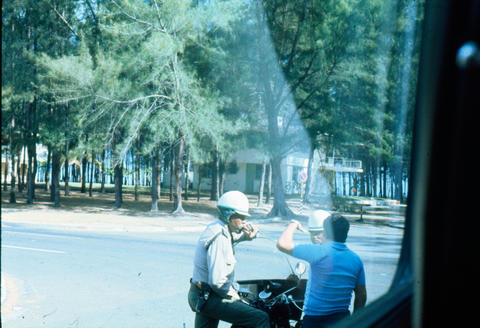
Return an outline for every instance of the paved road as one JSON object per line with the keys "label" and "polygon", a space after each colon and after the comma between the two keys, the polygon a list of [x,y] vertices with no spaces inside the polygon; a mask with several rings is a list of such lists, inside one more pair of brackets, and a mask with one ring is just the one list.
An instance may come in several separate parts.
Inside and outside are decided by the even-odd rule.
{"label": "paved road", "polygon": [[[7,295],[8,300],[14,298],[16,304],[6,313],[2,313],[2,327],[168,327],[193,327],[193,315],[185,301],[191,274],[194,249],[200,231],[176,231],[149,233],[103,232],[99,233],[48,229],[28,224],[7,223],[2,223],[2,274],[14,287],[14,295]],[[384,293],[388,288],[396,266],[403,230],[395,228],[353,224],[348,241],[349,247],[358,252],[365,264],[369,302]],[[237,280],[257,278],[284,278],[290,273],[287,257],[276,251],[273,242],[280,234],[282,226],[275,224],[261,225],[262,238],[239,245],[236,250],[237,264],[236,276]],[[307,235],[295,234],[296,241],[309,242]],[[290,262],[294,265],[296,261],[291,257]]]}

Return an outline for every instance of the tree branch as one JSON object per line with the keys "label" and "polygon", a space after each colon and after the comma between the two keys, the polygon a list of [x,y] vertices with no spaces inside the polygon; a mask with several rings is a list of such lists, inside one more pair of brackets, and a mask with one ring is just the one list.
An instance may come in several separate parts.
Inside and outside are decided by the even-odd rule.
{"label": "tree branch", "polygon": [[50,2],[45,0],[47,3],[54,11],[57,15],[71,31],[77,38],[80,38],[78,34],[77,34],[73,28],[67,21],[57,10]]}
{"label": "tree branch", "polygon": [[112,99],[108,97],[99,95],[95,95],[95,97],[111,102],[119,104],[130,104],[135,103],[141,100],[144,100],[150,98],[163,98],[169,100],[173,99],[169,97],[164,95],[152,94],[154,95],[150,95],[129,100],[118,100]]}

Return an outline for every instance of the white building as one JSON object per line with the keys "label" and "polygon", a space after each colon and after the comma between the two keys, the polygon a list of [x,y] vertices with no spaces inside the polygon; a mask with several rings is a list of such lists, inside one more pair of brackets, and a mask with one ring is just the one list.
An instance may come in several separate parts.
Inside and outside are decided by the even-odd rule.
{"label": "white building", "polygon": [[[264,160],[267,158],[265,154],[255,149],[237,151],[231,158],[230,163],[234,163],[227,166],[225,174],[224,191],[237,190],[248,193],[258,193],[260,188],[261,178]],[[312,170],[312,187],[322,193],[322,189],[330,187],[324,185],[330,182],[328,176],[334,176],[333,172],[346,172],[363,173],[362,162],[358,160],[354,160],[321,156],[317,150],[314,155]],[[296,152],[292,152],[285,157],[281,163],[281,172],[286,194],[291,194],[300,193],[299,173],[302,171],[307,171],[309,162],[308,153]],[[211,176],[203,176],[201,182],[201,190],[210,190],[212,181]],[[189,174],[194,186],[197,186],[198,182],[198,166],[195,166],[194,171]],[[265,183],[267,183],[268,176],[265,176]],[[323,172],[330,172],[327,176]]]}

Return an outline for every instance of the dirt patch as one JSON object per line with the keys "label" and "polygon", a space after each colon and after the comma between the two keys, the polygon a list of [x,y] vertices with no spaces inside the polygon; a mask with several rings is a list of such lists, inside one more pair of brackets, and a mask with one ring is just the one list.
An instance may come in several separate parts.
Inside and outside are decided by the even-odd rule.
{"label": "dirt patch", "polygon": [[[16,203],[9,203],[9,192],[2,192],[1,202],[2,221],[23,223],[59,225],[69,228],[77,229],[131,231],[135,229],[139,231],[162,231],[162,229],[174,229],[201,228],[216,218],[218,214],[215,201],[211,201],[208,195],[204,194],[199,198],[190,196],[189,200],[182,200],[185,213],[178,215],[172,215],[173,202],[169,200],[168,194],[163,194],[158,202],[158,212],[151,212],[151,196],[145,192],[139,194],[139,199],[135,200],[133,192],[123,192],[123,203],[120,209],[114,207],[114,193],[110,192],[103,193],[93,192],[91,198],[88,192],[82,194],[79,189],[72,188],[69,195],[65,197],[63,188],[61,194],[60,206],[56,208],[50,198],[50,193],[44,189],[44,185],[38,185],[35,191],[35,199],[33,204],[27,204],[26,193],[16,192]],[[251,220],[264,220],[272,208],[272,204],[257,205],[257,195],[247,195],[250,202],[250,208]],[[312,209],[304,204],[297,198],[290,198],[287,202],[291,210],[296,214],[295,218],[305,220]]]}
{"label": "dirt patch", "polygon": [[[151,196],[143,194],[139,194],[139,200],[135,201],[133,193],[124,193],[122,207],[118,209],[114,208],[114,193],[105,193],[93,192],[90,198],[88,192],[84,193],[74,190],[70,191],[69,196],[65,196],[62,189],[61,194],[60,207],[55,208],[50,198],[50,194],[42,188],[37,188],[35,192],[35,197],[34,204],[27,204],[27,201],[25,192],[16,194],[17,202],[13,204],[9,203],[9,197],[8,192],[2,192],[2,209],[29,209],[40,206],[76,212],[76,211],[92,213],[109,212],[131,216],[141,216],[150,215],[151,203]],[[185,211],[194,213],[196,212],[216,214],[215,202],[202,197],[198,203],[196,200],[183,201]],[[158,202],[158,206],[159,212],[170,213],[173,208],[173,203],[162,194],[162,198]]]}

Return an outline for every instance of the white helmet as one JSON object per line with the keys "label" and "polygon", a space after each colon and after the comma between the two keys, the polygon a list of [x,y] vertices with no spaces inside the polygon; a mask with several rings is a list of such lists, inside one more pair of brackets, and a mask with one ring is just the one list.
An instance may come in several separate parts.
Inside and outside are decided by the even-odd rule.
{"label": "white helmet", "polygon": [[230,210],[240,215],[245,216],[250,216],[248,210],[249,212],[249,202],[247,197],[242,192],[238,191],[230,191],[223,194],[218,201],[217,206],[220,209],[225,209]]}
{"label": "white helmet", "polygon": [[324,226],[323,224],[326,218],[327,219],[330,215],[330,213],[324,210],[315,210],[309,217],[308,226],[309,226],[308,230],[312,232],[317,231],[319,232],[324,230]]}

